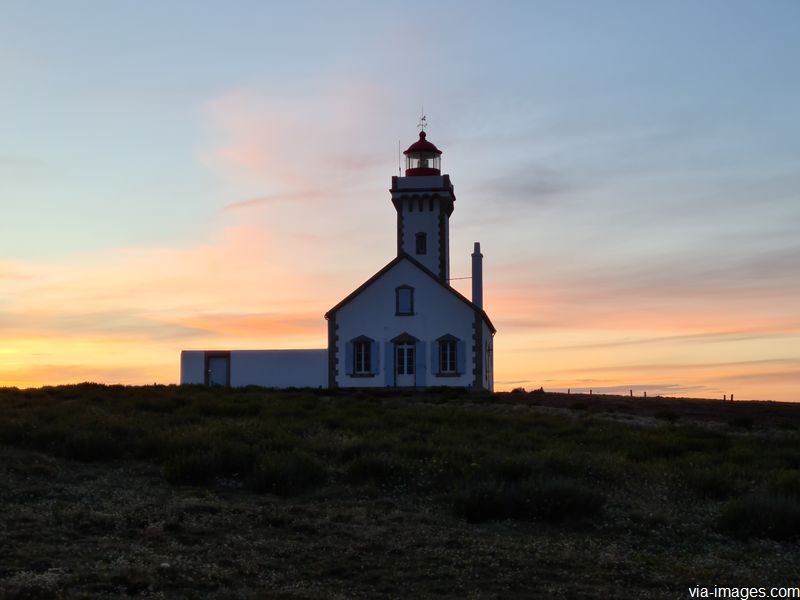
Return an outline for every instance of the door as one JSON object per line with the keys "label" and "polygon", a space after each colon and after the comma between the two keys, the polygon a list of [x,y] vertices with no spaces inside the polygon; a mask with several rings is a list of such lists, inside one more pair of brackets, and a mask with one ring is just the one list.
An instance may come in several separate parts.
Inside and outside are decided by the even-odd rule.
{"label": "door", "polygon": [[396,358],[395,362],[396,368],[396,384],[398,387],[415,386],[415,344],[396,344]]}
{"label": "door", "polygon": [[212,386],[216,385],[229,386],[229,374],[230,356],[217,356],[215,357],[209,357],[208,362],[207,375],[208,379],[207,384]]}

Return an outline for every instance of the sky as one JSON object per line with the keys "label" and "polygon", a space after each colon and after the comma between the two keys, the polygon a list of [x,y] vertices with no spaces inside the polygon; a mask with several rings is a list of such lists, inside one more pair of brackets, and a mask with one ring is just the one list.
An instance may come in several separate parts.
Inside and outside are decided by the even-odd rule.
{"label": "sky", "polygon": [[[323,348],[326,344],[324,313],[394,257],[396,225],[388,189],[398,169],[398,149],[416,141],[421,111],[428,117],[427,137],[443,151],[442,170],[450,175],[458,198],[450,225],[451,277],[468,277],[473,241],[482,242],[485,307],[495,326],[495,387],[709,397],[800,401],[800,35],[800,3],[793,0],[622,1],[421,2],[3,1],[0,42],[0,386],[26,387],[85,381],[132,384],[178,383],[181,349]],[[452,285],[469,297],[469,280],[457,280]]]}

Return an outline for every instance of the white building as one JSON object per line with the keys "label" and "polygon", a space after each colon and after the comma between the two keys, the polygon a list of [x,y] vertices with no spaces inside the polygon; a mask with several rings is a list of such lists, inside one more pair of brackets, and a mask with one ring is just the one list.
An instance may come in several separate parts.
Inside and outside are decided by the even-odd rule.
{"label": "white building", "polygon": [[[406,161],[405,177],[392,177],[392,202],[397,212],[397,256],[379,271],[325,314],[328,325],[328,350],[272,351],[183,351],[181,365],[181,382],[232,385],[261,385],[271,387],[408,387],[455,386],[486,390],[493,390],[493,337],[496,331],[482,307],[482,256],[479,243],[475,243],[472,259],[472,301],[449,286],[449,219],[456,199],[449,176],[440,174],[441,153],[421,131],[418,140],[405,151]],[[320,359],[327,362],[327,378],[322,380]]]}

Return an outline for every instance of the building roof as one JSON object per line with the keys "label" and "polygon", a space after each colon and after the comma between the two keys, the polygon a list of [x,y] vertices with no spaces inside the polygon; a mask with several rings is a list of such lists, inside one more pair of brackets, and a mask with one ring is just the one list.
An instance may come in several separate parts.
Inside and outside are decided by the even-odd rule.
{"label": "building roof", "polygon": [[382,268],[350,294],[324,314],[326,321],[333,314],[356,297],[401,261],[406,260],[416,267],[431,278],[435,282],[459,300],[465,303],[474,310],[479,312],[493,334],[497,332],[485,311],[450,286],[444,283],[431,271],[422,264],[407,253],[402,252],[395,258]]}
{"label": "building roof", "polygon": [[414,143],[410,146],[402,153],[405,155],[421,153],[440,155],[443,154],[434,144],[426,140],[426,134],[424,130],[419,133],[419,140]]}

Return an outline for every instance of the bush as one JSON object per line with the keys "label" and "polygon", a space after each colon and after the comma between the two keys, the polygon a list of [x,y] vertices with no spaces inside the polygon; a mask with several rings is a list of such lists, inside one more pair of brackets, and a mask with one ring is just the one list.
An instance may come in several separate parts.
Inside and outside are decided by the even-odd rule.
{"label": "bush", "polygon": [[668,422],[672,423],[678,420],[679,416],[677,413],[672,410],[667,409],[663,410],[660,410],[655,413],[655,418],[660,420],[664,420]]}
{"label": "bush", "polygon": [[256,463],[248,482],[252,489],[259,492],[267,492],[286,497],[296,495],[310,490],[322,484],[326,479],[326,470],[320,462],[307,454],[294,451],[290,452],[263,455]]}
{"label": "bush", "polygon": [[751,429],[754,425],[754,421],[753,417],[745,415],[741,415],[731,418],[728,423],[732,427],[747,429]]}
{"label": "bush", "polygon": [[486,467],[490,475],[497,480],[502,482],[511,483],[517,482],[529,478],[533,473],[532,459],[523,457],[508,457],[506,458],[495,458],[487,463]]}
{"label": "bush", "polygon": [[402,478],[404,470],[402,464],[392,457],[386,454],[380,454],[376,455],[362,455],[353,460],[348,466],[346,472],[346,478],[348,482],[357,484],[368,483],[372,483],[380,485],[386,485],[395,483]]}
{"label": "bush", "polygon": [[770,487],[777,493],[800,498],[800,471],[796,470],[783,469],[777,472],[771,482]]}
{"label": "bush", "polygon": [[737,471],[729,467],[725,468],[718,467],[714,468],[704,468],[692,470],[685,475],[685,482],[688,487],[694,494],[700,498],[707,498],[715,500],[720,500],[728,498],[736,492],[739,487],[739,483],[737,480]]}
{"label": "bush", "polygon": [[578,481],[564,478],[556,478],[548,480],[529,479],[514,483],[502,482],[495,479],[480,479],[467,483],[451,497],[451,507],[454,513],[473,523],[499,519],[536,519],[548,522],[558,522],[566,520],[578,520],[596,516],[601,513],[604,503],[604,497]]}
{"label": "bush", "polygon": [[731,501],[724,509],[721,515],[719,523],[722,530],[738,538],[769,538],[777,540],[784,540],[800,538],[800,499],[786,495],[762,492],[753,495]]}
{"label": "bush", "polygon": [[209,451],[196,453],[181,453],[170,459],[164,464],[163,473],[165,478],[170,484],[201,485],[207,485],[214,481],[216,474],[215,470],[216,462],[214,455]]}
{"label": "bush", "polygon": [[63,449],[65,456],[83,461],[99,461],[116,459],[123,455],[125,441],[102,430],[93,430],[89,429],[71,433],[65,438]]}
{"label": "bush", "polygon": [[602,511],[605,501],[603,496],[589,487],[577,481],[565,478],[555,478],[541,483],[537,490],[535,514],[542,519],[549,522],[555,522],[567,519],[578,519],[598,516]]}
{"label": "bush", "polygon": [[249,445],[245,443],[237,441],[230,441],[220,440],[212,449],[215,474],[219,476],[239,476],[244,477],[250,474],[253,470],[256,454],[254,449]]}
{"label": "bush", "polygon": [[520,495],[515,488],[508,484],[502,483],[492,479],[482,479],[466,484],[451,496],[451,507],[454,514],[463,517],[470,523],[475,523],[498,519],[509,518],[519,510]]}

